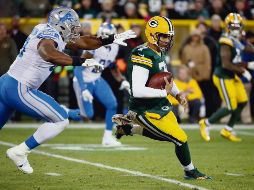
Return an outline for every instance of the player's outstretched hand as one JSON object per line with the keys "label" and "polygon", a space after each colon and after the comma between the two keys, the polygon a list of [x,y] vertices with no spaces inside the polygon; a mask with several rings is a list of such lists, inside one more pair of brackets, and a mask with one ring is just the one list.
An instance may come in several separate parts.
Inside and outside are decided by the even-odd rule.
{"label": "player's outstretched hand", "polygon": [[135,38],[137,37],[134,31],[130,30],[128,30],[122,33],[116,34],[114,35],[114,39],[113,43],[115,43],[123,46],[127,46],[127,43],[125,42],[124,41],[128,39]]}
{"label": "player's outstretched hand", "polygon": [[171,94],[171,92],[173,85],[173,80],[169,81],[168,80],[165,76],[164,79],[164,80],[166,84],[165,85],[165,89],[167,93],[167,94]]}
{"label": "player's outstretched hand", "polygon": [[87,89],[82,92],[82,97],[84,101],[87,101],[91,103],[93,102],[93,97],[91,93],[90,94],[89,89],[88,91]]}
{"label": "player's outstretched hand", "polygon": [[185,95],[184,96],[184,92],[181,92],[177,94],[176,97],[176,98],[181,105],[183,106],[185,111],[188,109],[188,102]]}
{"label": "player's outstretched hand", "polygon": [[130,94],[130,85],[128,81],[127,80],[123,80],[119,88],[119,90],[124,90],[124,89],[128,91]]}
{"label": "player's outstretched hand", "polygon": [[98,63],[95,59],[91,58],[92,59],[86,59],[84,63],[81,65],[84,67],[93,67],[97,70],[103,70],[104,68],[104,66],[103,65]]}
{"label": "player's outstretched hand", "polygon": [[250,62],[247,63],[247,68],[251,70],[254,70],[254,61]]}
{"label": "player's outstretched hand", "polygon": [[246,69],[242,75],[249,81],[251,81],[252,77],[249,71],[247,70]]}

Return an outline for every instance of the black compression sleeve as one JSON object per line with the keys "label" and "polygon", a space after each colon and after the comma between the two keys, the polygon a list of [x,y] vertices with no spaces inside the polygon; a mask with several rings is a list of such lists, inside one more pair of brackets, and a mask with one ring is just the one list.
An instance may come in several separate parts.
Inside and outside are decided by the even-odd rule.
{"label": "black compression sleeve", "polygon": [[72,65],[75,66],[80,66],[84,63],[86,59],[84,58],[83,58],[76,56],[71,56],[71,57],[73,61]]}
{"label": "black compression sleeve", "polygon": [[103,46],[106,45],[113,43],[114,39],[114,34],[110,35],[106,38],[99,37],[101,41]]}

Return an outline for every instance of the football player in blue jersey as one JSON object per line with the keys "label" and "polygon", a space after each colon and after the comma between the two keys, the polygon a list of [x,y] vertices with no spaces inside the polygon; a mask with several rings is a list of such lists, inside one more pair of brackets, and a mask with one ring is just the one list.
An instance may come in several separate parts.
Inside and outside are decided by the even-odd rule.
{"label": "football player in blue jersey", "polygon": [[45,123],[38,127],[35,133],[26,140],[20,144],[7,150],[7,157],[11,159],[22,172],[29,174],[33,172],[33,169],[30,165],[27,158],[28,153],[33,149],[62,132],[69,123],[67,111],[56,102],[53,98],[38,90],[39,86],[45,81],[56,65],[68,66],[66,65],[89,67],[93,67],[99,69],[103,66],[94,59],[87,59],[73,56],[69,56],[63,53],[63,48],[80,49],[84,49],[88,50],[95,49],[107,44],[116,43],[122,45],[127,45],[124,40],[135,37],[134,31],[127,31],[120,34],[113,35],[109,35],[103,38],[92,36],[79,36],[80,24],[79,18],[75,11],[69,8],[60,7],[50,11],[48,23],[36,25],[24,44],[19,54],[7,73],[0,77],[0,129],[4,126],[15,110],[17,110],[35,118],[43,119]]}
{"label": "football player in blue jersey", "polygon": [[[74,71],[75,76],[73,80],[73,85],[77,99],[80,110],[81,116],[85,118],[92,118],[94,114],[93,103],[93,99],[94,97],[100,101],[104,105],[106,109],[106,117],[105,115],[106,125],[104,135],[102,141],[102,145],[109,146],[117,146],[122,145],[112,135],[113,122],[111,121],[112,115],[116,114],[117,106],[117,101],[115,96],[112,90],[107,82],[101,76],[101,71],[103,70],[92,68],[76,67]],[[104,68],[108,67],[111,68],[112,74],[119,82],[121,82],[120,90],[124,89],[129,90],[129,84],[117,68],[115,62],[115,60],[119,50],[119,45],[114,43],[99,48],[95,50],[89,51],[85,51],[83,55],[84,57],[89,58],[93,57],[96,61],[104,66]],[[105,36],[112,35],[116,34],[116,29],[114,25],[110,23],[104,22],[99,28],[97,36],[104,38]]]}

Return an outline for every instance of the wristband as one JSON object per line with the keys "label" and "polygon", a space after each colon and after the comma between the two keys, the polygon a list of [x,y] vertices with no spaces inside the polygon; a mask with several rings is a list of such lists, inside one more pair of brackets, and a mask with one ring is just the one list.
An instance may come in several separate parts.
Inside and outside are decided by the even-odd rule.
{"label": "wristband", "polygon": [[84,63],[86,59],[84,58],[82,58],[78,56],[71,56],[72,60],[72,65],[75,66],[80,66]]}
{"label": "wristband", "polygon": [[112,44],[114,40],[114,34],[113,34],[111,35],[110,35],[106,38],[99,37],[100,41],[101,39],[102,45],[102,46],[109,45],[107,44]]}

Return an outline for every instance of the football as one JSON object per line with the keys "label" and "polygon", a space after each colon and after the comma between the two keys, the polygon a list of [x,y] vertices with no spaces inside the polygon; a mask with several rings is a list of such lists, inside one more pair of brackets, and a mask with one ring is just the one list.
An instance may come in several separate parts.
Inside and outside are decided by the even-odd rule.
{"label": "football", "polygon": [[169,82],[173,79],[173,74],[170,72],[162,72],[158,73],[152,76],[148,82],[147,85],[149,87],[157,89],[164,89],[166,84],[164,80],[164,77],[166,77]]}

